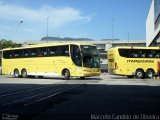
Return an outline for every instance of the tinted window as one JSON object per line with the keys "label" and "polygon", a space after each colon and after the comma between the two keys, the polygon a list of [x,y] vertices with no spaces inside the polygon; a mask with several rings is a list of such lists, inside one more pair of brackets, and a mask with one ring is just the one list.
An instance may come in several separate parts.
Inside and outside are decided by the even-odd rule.
{"label": "tinted window", "polygon": [[160,51],[155,51],[155,56],[154,57],[156,58],[160,58]]}
{"label": "tinted window", "polygon": [[132,49],[134,50],[129,50],[129,57],[132,58],[139,58],[140,56],[139,50],[136,50]]}
{"label": "tinted window", "polygon": [[48,54],[48,49],[46,48],[39,48],[38,51],[38,55],[39,57],[43,56],[47,56]]}
{"label": "tinted window", "polygon": [[59,49],[59,55],[62,56],[69,56],[69,45],[65,45],[67,46],[60,46]]}
{"label": "tinted window", "polygon": [[19,58],[23,57],[23,50],[14,50],[13,53],[13,57],[15,58]]}
{"label": "tinted window", "polygon": [[49,56],[57,56],[58,54],[58,47],[54,46],[53,47],[49,47],[48,49],[49,53]]}
{"label": "tinted window", "polygon": [[23,50],[24,52],[24,57],[29,57],[29,49],[25,49]]}
{"label": "tinted window", "polygon": [[37,55],[37,49],[30,49],[30,56],[32,57],[36,57]]}
{"label": "tinted window", "polygon": [[75,65],[80,66],[82,66],[82,61],[79,47],[76,45],[71,45],[71,55],[72,61],[73,61]]}
{"label": "tinted window", "polygon": [[135,49],[137,50],[133,49],[119,49],[119,55],[123,57],[134,58],[160,58],[160,50],[156,50],[142,49]]}
{"label": "tinted window", "polygon": [[13,51],[3,51],[3,58],[12,58],[13,57],[12,52]]}
{"label": "tinted window", "polygon": [[45,57],[50,56],[69,56],[69,45],[64,45],[66,46],[57,46],[47,47],[35,48],[16,50],[8,51],[10,50],[4,51],[3,52],[3,57],[6,58],[22,58],[37,57],[42,57],[40,56],[44,57],[47,56]]}
{"label": "tinted window", "polygon": [[123,57],[129,57],[129,49],[119,49],[119,55]]}

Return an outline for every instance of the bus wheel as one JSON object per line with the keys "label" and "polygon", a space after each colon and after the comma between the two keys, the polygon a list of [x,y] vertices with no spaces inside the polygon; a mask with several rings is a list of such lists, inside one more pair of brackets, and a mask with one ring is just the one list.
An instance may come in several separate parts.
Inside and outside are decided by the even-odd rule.
{"label": "bus wheel", "polygon": [[27,73],[26,69],[22,69],[21,74],[22,78],[26,78],[27,77]]}
{"label": "bus wheel", "polygon": [[144,77],[144,71],[140,69],[138,69],[137,71],[136,69],[135,77],[141,79]]}
{"label": "bus wheel", "polygon": [[16,69],[14,71],[14,75],[17,79],[19,76],[19,71],[20,70]]}
{"label": "bus wheel", "polygon": [[81,80],[84,80],[86,78],[84,77],[80,77]]}
{"label": "bus wheel", "polygon": [[70,74],[69,70],[65,70],[63,73],[65,80],[69,80],[70,78]]}
{"label": "bus wheel", "polygon": [[154,71],[152,69],[148,69],[146,72],[146,77],[149,78],[153,78],[154,76]]}

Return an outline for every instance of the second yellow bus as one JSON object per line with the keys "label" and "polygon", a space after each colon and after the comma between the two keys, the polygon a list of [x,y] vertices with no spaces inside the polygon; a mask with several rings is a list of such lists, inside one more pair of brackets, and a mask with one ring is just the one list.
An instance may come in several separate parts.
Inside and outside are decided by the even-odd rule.
{"label": "second yellow bus", "polygon": [[135,76],[137,78],[151,78],[158,74],[158,63],[160,60],[160,47],[134,47],[130,46],[132,47],[116,47],[109,49],[108,54],[108,63],[109,73],[115,75],[122,75],[131,78]]}

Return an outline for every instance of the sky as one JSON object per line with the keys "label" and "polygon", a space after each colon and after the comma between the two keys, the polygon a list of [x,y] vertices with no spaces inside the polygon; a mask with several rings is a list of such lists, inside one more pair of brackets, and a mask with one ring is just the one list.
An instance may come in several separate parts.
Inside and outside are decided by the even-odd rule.
{"label": "sky", "polygon": [[47,36],[47,20],[48,22],[48,36],[61,37],[86,38],[90,38],[95,40],[110,39],[115,38],[123,40],[127,40],[129,34],[129,39],[134,40],[146,40],[146,20],[150,6],[152,0],[0,0],[0,39],[6,39],[21,42],[29,40],[39,40],[43,37]]}

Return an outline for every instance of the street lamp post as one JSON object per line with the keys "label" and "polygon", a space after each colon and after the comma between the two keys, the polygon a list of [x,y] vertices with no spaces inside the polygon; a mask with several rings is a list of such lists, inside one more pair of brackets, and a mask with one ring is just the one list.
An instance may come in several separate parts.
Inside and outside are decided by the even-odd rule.
{"label": "street lamp post", "polygon": [[23,21],[22,21],[18,22],[18,23],[16,27],[16,33],[18,29],[18,28],[21,23],[23,23]]}
{"label": "street lamp post", "polygon": [[47,38],[48,36],[48,23],[49,15],[47,18]]}
{"label": "street lamp post", "polygon": [[112,38],[114,44],[114,20],[116,19],[112,18]]}
{"label": "street lamp post", "polygon": [[49,15],[47,18],[47,36],[46,34],[47,38],[47,44],[48,42],[48,23]]}
{"label": "street lamp post", "polygon": [[125,32],[127,33],[128,41],[128,46],[129,44],[129,32]]}

